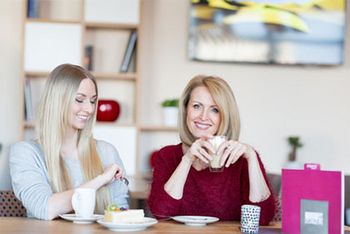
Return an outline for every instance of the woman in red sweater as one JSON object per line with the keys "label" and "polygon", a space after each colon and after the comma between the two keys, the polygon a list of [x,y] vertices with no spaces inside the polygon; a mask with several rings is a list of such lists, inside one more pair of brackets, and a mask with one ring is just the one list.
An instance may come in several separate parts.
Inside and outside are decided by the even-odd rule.
{"label": "woman in red sweater", "polygon": [[[218,77],[200,75],[193,78],[186,87],[181,97],[179,107],[180,111],[179,130],[181,143],[177,145],[172,145],[162,148],[155,157],[152,187],[148,202],[151,211],[156,218],[161,218],[179,215],[198,215],[215,216],[222,220],[240,220],[240,207],[244,204],[253,204],[261,207],[260,224],[267,224],[273,217],[275,208],[273,195],[269,186],[263,165],[256,151],[249,145],[239,141],[240,123],[238,108],[231,88],[224,80]],[[227,140],[220,145],[218,153],[221,157],[220,163],[224,168],[223,172],[210,172],[208,168],[209,163],[212,159],[211,152],[215,152],[214,147],[208,142],[208,138],[214,135],[225,135]]]}

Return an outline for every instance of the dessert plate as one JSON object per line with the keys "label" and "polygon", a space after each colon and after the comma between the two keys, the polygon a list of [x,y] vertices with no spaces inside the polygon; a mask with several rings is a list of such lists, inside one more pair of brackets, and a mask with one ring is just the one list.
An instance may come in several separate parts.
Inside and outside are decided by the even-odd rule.
{"label": "dessert plate", "polygon": [[140,231],[146,229],[146,228],[155,224],[158,222],[157,220],[153,218],[145,217],[143,222],[139,223],[117,223],[107,222],[102,219],[99,219],[97,222],[103,226],[104,226],[111,230],[112,231],[119,232],[123,232]]}
{"label": "dessert plate", "polygon": [[73,223],[82,224],[89,224],[94,222],[98,220],[103,218],[103,215],[95,214],[91,217],[89,218],[85,218],[79,217],[74,214],[61,214],[63,215],[58,215],[62,218],[69,221],[73,221]]}
{"label": "dessert plate", "polygon": [[175,216],[171,218],[173,219],[173,220],[184,223],[185,225],[194,226],[205,226],[206,224],[215,222],[219,221],[219,218],[215,217],[207,216]]}

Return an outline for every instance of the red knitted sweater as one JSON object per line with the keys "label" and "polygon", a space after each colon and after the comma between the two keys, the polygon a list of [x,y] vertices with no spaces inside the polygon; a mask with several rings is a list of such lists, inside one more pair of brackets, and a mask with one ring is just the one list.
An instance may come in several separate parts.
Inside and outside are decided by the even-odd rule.
{"label": "red knitted sweater", "polygon": [[[168,217],[178,215],[200,215],[213,216],[217,217],[221,220],[240,220],[240,207],[244,204],[253,204],[261,207],[261,211],[260,224],[265,225],[273,218],[275,208],[274,199],[272,195],[265,201],[258,203],[253,203],[249,201],[249,188],[248,165],[246,159],[241,157],[236,163],[218,173],[211,172],[207,169],[200,171],[191,168],[184,188],[183,198],[179,200],[174,199],[167,194],[164,190],[164,185],[170,177],[182,159],[183,154],[181,144],[163,147],[157,154],[155,161],[152,186],[150,195],[148,200],[148,204],[153,215],[158,218]],[[258,155],[260,166],[266,180],[267,180],[264,168]]]}

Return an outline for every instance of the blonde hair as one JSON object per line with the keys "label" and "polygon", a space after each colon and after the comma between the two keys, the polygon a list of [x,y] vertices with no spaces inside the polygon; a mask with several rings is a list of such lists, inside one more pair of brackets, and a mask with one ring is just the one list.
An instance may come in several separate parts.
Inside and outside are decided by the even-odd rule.
{"label": "blonde hair", "polygon": [[[45,88],[42,95],[38,110],[38,116],[36,126],[38,141],[41,146],[43,151],[48,172],[49,179],[52,188],[54,192],[61,192],[69,189],[73,189],[68,173],[63,160],[60,155],[64,137],[68,128],[68,122],[70,109],[75,99],[76,94],[82,80],[88,78],[95,84],[96,94],[98,94],[97,85],[93,75],[81,67],[76,65],[68,64],[62,64],[54,69],[49,75]],[[96,148],[96,142],[93,138],[92,133],[92,129],[95,121],[96,113],[96,108],[93,115],[89,120],[84,128],[78,131],[78,139],[77,141],[78,155],[85,181],[90,180],[103,173],[103,166]],[[97,191],[96,206],[96,211],[102,213],[104,209],[109,203],[109,191],[105,186]]]}
{"label": "blonde hair", "polygon": [[187,106],[189,102],[191,95],[192,91],[197,87],[206,87],[209,91],[214,101],[218,107],[221,116],[221,120],[220,125],[218,129],[217,135],[225,135],[229,139],[238,140],[240,132],[240,120],[238,108],[234,95],[230,87],[226,81],[219,77],[202,75],[197,75],[191,79],[185,88],[183,92],[179,101],[179,132],[180,138],[183,144],[190,146],[196,139],[192,134],[189,129],[187,125],[186,119],[187,115]]}

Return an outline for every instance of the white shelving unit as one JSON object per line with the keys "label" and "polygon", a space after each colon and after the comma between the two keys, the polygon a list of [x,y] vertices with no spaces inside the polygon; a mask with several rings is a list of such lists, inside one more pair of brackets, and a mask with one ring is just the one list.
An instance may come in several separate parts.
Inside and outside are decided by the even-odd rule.
{"label": "white shelving unit", "polygon": [[[137,90],[139,90],[138,49],[140,45],[140,16],[142,9],[142,0],[65,0],[55,1],[37,0],[38,11],[37,18],[27,18],[27,3],[23,15],[23,62],[22,81],[23,89],[27,81],[31,92],[30,101],[35,119],[35,112],[45,82],[50,71],[58,65],[64,63],[71,63],[84,66],[84,60],[85,46],[92,45],[94,51],[92,72],[96,78],[99,88],[100,99],[115,99],[121,104],[121,113],[117,121],[110,123],[97,122],[94,132],[96,138],[103,139],[115,144],[124,162],[128,175],[137,175],[137,147],[138,141],[137,106]],[[128,72],[123,74],[119,71],[131,31],[138,31],[138,39],[134,59]],[[33,137],[34,127],[32,119],[25,119],[25,100],[23,106],[23,139]]]}
{"label": "white shelving unit", "polygon": [[[178,142],[177,129],[173,127],[167,127],[160,125],[144,125],[140,123],[140,92],[148,92],[140,87],[141,72],[140,67],[140,54],[142,43],[142,16],[143,0],[64,0],[56,1],[38,0],[38,17],[32,18],[27,18],[27,8],[25,7],[23,14],[23,52],[22,89],[28,79],[31,91],[31,103],[33,107],[33,118],[35,118],[35,110],[49,72],[58,65],[64,63],[70,63],[84,65],[84,52],[86,45],[92,45],[94,51],[92,72],[96,78],[99,88],[99,99],[115,99],[121,104],[121,114],[116,122],[97,122],[94,132],[96,138],[105,140],[114,144],[118,150],[125,164],[127,174],[136,178],[149,177],[151,169],[149,163],[149,156],[151,152],[167,144]],[[119,72],[130,35],[132,31],[137,31],[137,37],[136,50],[129,70],[126,74]],[[33,121],[25,119],[25,100],[23,104],[23,138],[27,139],[33,136],[34,130]]]}

